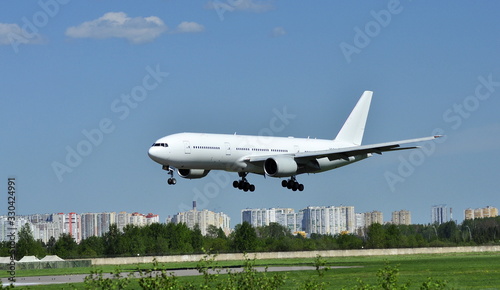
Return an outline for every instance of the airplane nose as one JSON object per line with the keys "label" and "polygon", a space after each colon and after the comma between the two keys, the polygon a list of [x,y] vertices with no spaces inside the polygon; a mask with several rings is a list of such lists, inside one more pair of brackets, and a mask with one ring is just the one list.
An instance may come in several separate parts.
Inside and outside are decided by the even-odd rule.
{"label": "airplane nose", "polygon": [[160,155],[160,148],[162,147],[150,147],[148,151],[148,156],[154,161],[161,164],[162,157],[161,159]]}
{"label": "airplane nose", "polygon": [[154,147],[150,147],[148,151],[148,155],[152,160],[155,155],[154,154],[154,149],[153,151]]}

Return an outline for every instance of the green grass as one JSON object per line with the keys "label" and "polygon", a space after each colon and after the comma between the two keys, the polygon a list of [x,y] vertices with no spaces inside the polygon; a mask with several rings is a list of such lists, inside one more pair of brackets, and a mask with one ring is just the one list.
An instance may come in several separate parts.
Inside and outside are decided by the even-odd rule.
{"label": "green grass", "polygon": [[[343,287],[349,288],[357,285],[357,279],[361,279],[366,283],[374,285],[377,281],[376,272],[385,266],[387,260],[392,267],[398,265],[400,271],[399,278],[400,283],[411,281],[412,289],[419,289],[420,285],[430,277],[441,280],[447,280],[449,289],[500,289],[500,253],[456,253],[458,254],[384,256],[324,258],[330,266],[362,266],[362,268],[334,269],[327,271],[324,277],[318,277],[316,271],[297,271],[284,273],[287,277],[284,289],[295,289],[308,279],[313,278],[321,282],[329,283],[329,288],[339,289]],[[72,268],[66,269],[34,270],[19,271],[17,277],[32,275],[59,275],[81,273],[86,274],[90,273],[90,268]],[[256,266],[313,265],[314,259],[278,259],[256,261]],[[61,285],[55,285],[33,286],[28,289],[72,289],[68,283]],[[170,269],[181,268],[194,268],[197,263],[171,263],[165,266]],[[189,281],[196,284],[202,283],[201,277],[179,277],[179,281]],[[225,261],[217,263],[222,266],[241,266],[243,261]],[[121,265],[122,272],[134,271],[137,265]],[[100,267],[106,272],[114,271],[115,266]],[[72,284],[79,289],[83,289],[83,283]],[[143,264],[141,268],[146,269],[152,265]],[[139,288],[135,281],[131,288]],[[222,275],[220,279],[225,279]]]}

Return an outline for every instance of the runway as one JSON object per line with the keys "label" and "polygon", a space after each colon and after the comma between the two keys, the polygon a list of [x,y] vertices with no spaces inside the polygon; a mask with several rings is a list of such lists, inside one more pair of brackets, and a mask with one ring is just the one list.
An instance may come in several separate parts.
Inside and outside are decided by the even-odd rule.
{"label": "runway", "polygon": [[[43,276],[21,277],[16,278],[15,286],[45,285],[54,284],[82,283],[88,274],[76,274],[72,275],[65,275]],[[316,268],[311,266],[281,266],[279,267],[271,267],[267,268],[267,272],[280,272],[295,271],[316,270]],[[182,269],[180,270],[167,270],[167,273],[172,274],[178,277],[185,276],[191,276],[202,275],[195,269]],[[221,270],[220,274],[225,274],[229,271],[234,272],[241,272],[244,268],[225,268]],[[330,269],[357,268],[362,266],[334,266]],[[2,278],[2,283],[4,287],[10,284],[7,278]],[[265,272],[265,267],[254,267],[259,272]],[[103,275],[104,278],[111,278],[112,274],[108,273]],[[135,278],[140,278],[139,272],[134,273]],[[120,274],[124,277],[127,277],[129,273],[127,272]]]}

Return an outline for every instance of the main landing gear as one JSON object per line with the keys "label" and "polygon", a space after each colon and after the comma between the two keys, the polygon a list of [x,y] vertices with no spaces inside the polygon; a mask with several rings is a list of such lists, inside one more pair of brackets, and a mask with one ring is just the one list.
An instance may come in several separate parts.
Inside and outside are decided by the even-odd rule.
{"label": "main landing gear", "polygon": [[241,177],[241,180],[233,182],[233,187],[245,191],[245,192],[250,191],[252,192],[255,191],[255,185],[251,184],[247,181],[246,176],[249,173],[243,172],[239,172],[239,176]]}
{"label": "main landing gear", "polygon": [[176,184],[176,180],[173,176],[174,172],[174,170],[168,166],[165,166],[165,164],[162,168],[167,171],[169,172],[167,172],[170,176],[171,177],[167,179],[167,183],[170,185],[174,185]]}
{"label": "main landing gear", "polygon": [[297,182],[295,176],[292,176],[290,179],[282,181],[282,186],[292,190],[295,191],[300,190],[298,191],[303,191],[304,189],[304,185]]}

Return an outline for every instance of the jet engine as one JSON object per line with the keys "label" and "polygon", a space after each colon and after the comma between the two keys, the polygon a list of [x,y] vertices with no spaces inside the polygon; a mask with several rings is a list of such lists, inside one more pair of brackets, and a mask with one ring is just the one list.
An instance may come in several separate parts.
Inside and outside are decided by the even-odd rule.
{"label": "jet engine", "polygon": [[204,177],[210,172],[210,170],[198,169],[178,169],[177,172],[180,177],[190,179],[196,179]]}
{"label": "jet engine", "polygon": [[267,175],[273,177],[287,177],[295,175],[297,172],[298,166],[293,158],[281,156],[273,157],[267,159],[264,164],[264,170]]}

